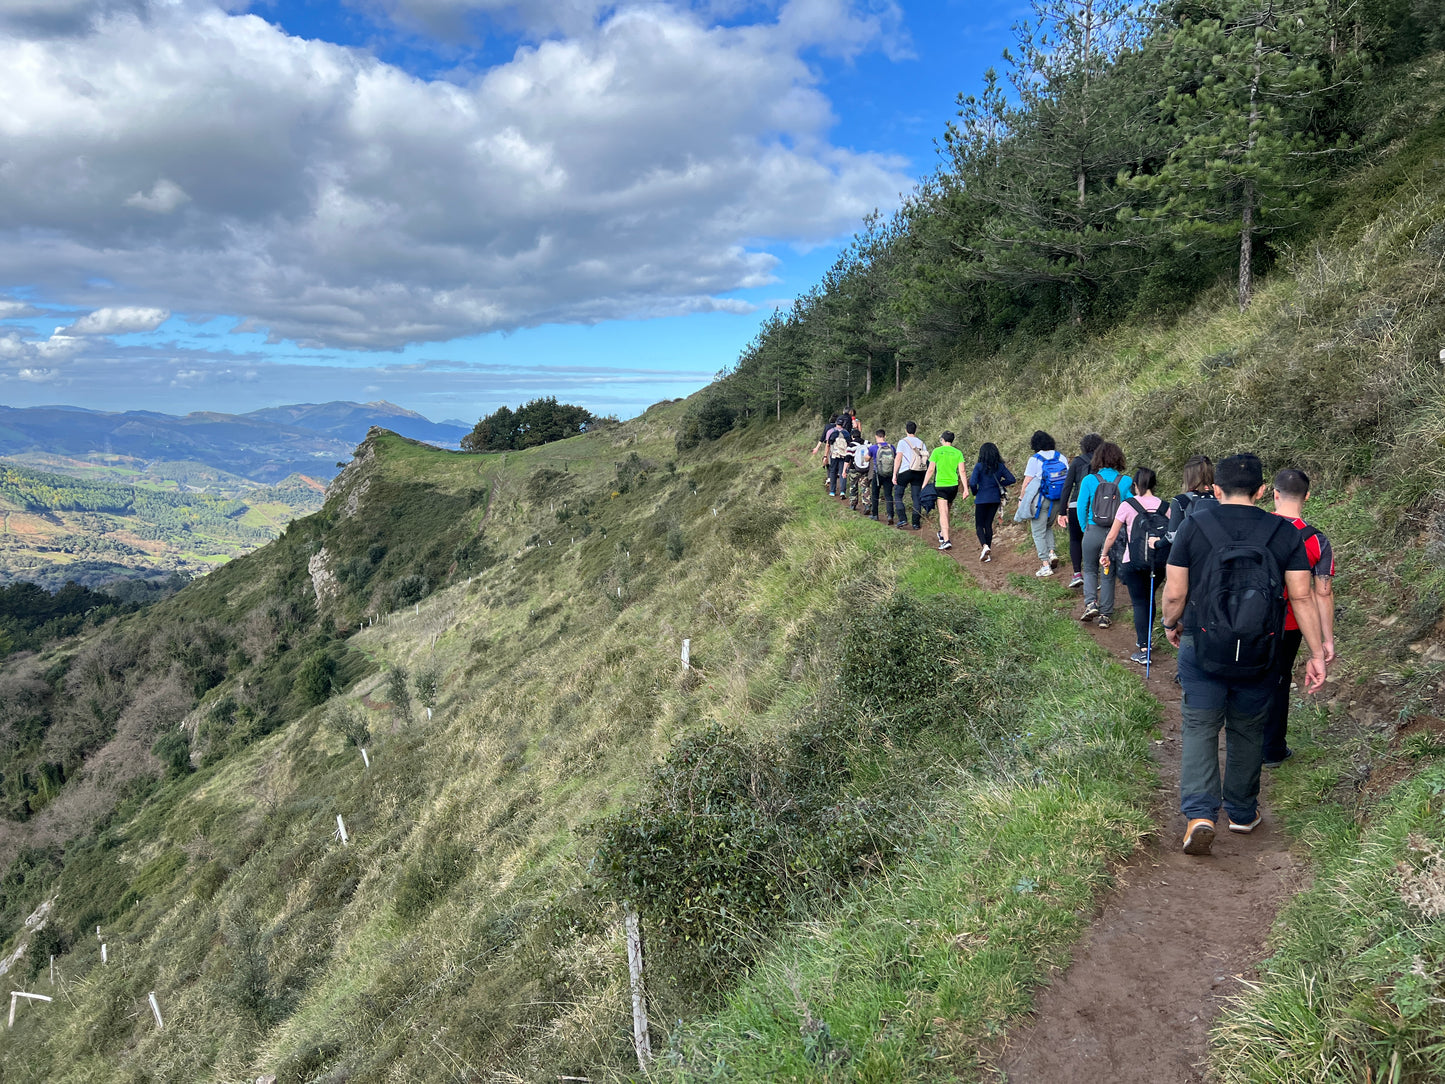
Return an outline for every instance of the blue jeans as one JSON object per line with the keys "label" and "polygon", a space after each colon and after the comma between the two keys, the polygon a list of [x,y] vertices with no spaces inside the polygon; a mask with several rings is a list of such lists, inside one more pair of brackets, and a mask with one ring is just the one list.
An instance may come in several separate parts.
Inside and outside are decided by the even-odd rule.
{"label": "blue jeans", "polygon": [[828,479],[829,483],[828,487],[830,494],[840,494],[844,478],[844,467],[848,461],[846,457],[830,457],[829,462]]}
{"label": "blue jeans", "polygon": [[[1193,637],[1184,637],[1178,653],[1178,672],[1183,690],[1180,810],[1188,818],[1216,819],[1221,804],[1234,822],[1248,824],[1257,815],[1266,721],[1277,681],[1273,674],[1261,681],[1229,682],[1204,672],[1196,663]],[[1225,771],[1221,780],[1217,740],[1222,726],[1226,734]]]}

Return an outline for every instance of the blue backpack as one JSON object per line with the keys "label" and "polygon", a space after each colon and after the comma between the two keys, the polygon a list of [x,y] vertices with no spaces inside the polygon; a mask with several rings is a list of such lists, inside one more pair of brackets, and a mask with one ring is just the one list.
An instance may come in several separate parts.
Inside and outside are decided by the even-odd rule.
{"label": "blue backpack", "polygon": [[1046,460],[1041,458],[1042,474],[1041,472],[1040,492],[1043,497],[1051,501],[1057,501],[1063,497],[1069,469],[1068,461],[1056,453],[1054,458]]}

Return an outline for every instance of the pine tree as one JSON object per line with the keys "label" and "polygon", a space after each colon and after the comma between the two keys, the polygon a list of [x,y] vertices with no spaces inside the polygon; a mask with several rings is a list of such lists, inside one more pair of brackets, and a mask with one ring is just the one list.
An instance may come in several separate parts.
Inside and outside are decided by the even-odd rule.
{"label": "pine tree", "polygon": [[1180,11],[1165,57],[1170,87],[1161,106],[1176,130],[1177,142],[1158,172],[1130,177],[1134,190],[1158,200],[1142,217],[1169,224],[1177,245],[1187,248],[1233,236],[1238,240],[1238,304],[1243,311],[1252,299],[1255,240],[1263,233],[1289,226],[1309,204],[1309,182],[1324,150],[1311,132],[1311,119],[1328,89],[1321,59],[1331,48],[1330,0],[1215,0]]}

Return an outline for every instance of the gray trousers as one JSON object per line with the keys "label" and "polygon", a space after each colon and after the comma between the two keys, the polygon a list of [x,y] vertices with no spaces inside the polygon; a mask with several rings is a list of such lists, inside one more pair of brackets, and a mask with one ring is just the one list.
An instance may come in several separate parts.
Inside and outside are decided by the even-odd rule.
{"label": "gray trousers", "polygon": [[1042,514],[1029,522],[1032,536],[1040,563],[1047,562],[1050,554],[1054,551],[1055,542],[1054,533],[1054,519],[1052,515]]}
{"label": "gray trousers", "polygon": [[1083,541],[1083,592],[1086,606],[1096,605],[1101,614],[1112,617],[1115,603],[1115,594],[1118,572],[1118,560],[1114,560],[1107,576],[1102,575],[1099,566],[1099,561],[1108,532],[1107,528],[1092,524],[1086,528]]}

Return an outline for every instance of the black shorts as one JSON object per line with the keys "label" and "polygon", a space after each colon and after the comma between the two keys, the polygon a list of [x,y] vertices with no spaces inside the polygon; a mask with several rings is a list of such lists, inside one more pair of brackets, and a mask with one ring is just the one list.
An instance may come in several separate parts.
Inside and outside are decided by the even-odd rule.
{"label": "black shorts", "polygon": [[960,486],[954,485],[952,486],[935,486],[936,493],[938,498],[947,501],[951,503],[955,502]]}

